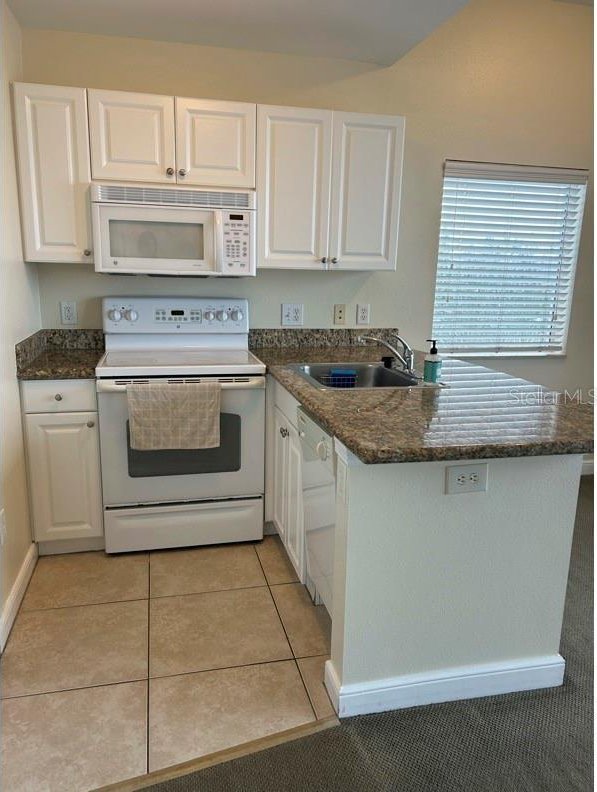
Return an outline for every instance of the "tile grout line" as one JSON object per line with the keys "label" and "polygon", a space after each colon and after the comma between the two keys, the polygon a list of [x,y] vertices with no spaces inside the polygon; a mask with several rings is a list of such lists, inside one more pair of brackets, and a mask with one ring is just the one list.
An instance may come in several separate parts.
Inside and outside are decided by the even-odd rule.
{"label": "tile grout line", "polygon": [[318,719],[315,709],[299,667],[298,664],[294,649],[291,643],[282,618],[272,593],[270,585],[262,563],[255,547],[255,550],[258,560],[267,583],[268,590],[283,630],[292,653],[295,666],[312,711],[316,722]]}
{"label": "tile grout line", "polygon": [[243,664],[203,669],[197,669],[186,671],[182,671],[172,674],[166,674],[153,677],[148,677],[144,676],[128,680],[122,680],[111,682],[104,682],[70,688],[64,688],[0,697],[0,701],[8,701],[39,696],[87,690],[103,687],[109,687],[119,685],[134,684],[140,682],[148,682],[154,680],[169,679],[181,676],[187,676],[197,674],[215,673],[221,671],[226,671],[241,668],[252,667],[297,661],[299,659],[307,659],[311,657],[316,657],[321,655],[307,655],[296,658],[292,655],[288,657],[271,660],[266,660]]}
{"label": "tile grout line", "polygon": [[298,659],[295,658],[294,662],[295,662],[297,669],[300,678],[306,693],[312,710],[316,721],[320,720],[319,719],[315,710],[315,706],[303,675],[300,667],[298,663]]}
{"label": "tile grout line", "polygon": [[33,608],[24,610],[23,613],[41,613],[50,611],[65,610],[86,607],[92,607],[104,605],[134,602],[142,602],[147,600],[147,597],[135,597],[131,598],[114,600],[109,600],[97,602],[81,603],[75,603],[67,605],[62,605],[44,608]]}
{"label": "tile grout line", "polygon": [[[48,611],[65,610],[82,607],[92,607],[110,604],[114,604],[145,601],[149,599],[154,600],[162,600],[177,597],[195,596],[204,594],[221,593],[232,591],[241,591],[268,587],[267,580],[264,585],[245,586],[220,589],[212,589],[201,591],[162,595],[151,597],[135,597],[130,599],[110,600],[98,602],[86,603],[81,603],[43,608],[28,609],[22,613],[42,613]],[[276,584],[279,585],[287,585],[285,584]]]}

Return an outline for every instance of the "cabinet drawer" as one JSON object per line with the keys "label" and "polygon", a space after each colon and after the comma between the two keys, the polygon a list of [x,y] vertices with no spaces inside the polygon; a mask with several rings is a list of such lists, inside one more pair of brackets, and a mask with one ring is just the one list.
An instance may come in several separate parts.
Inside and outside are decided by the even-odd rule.
{"label": "cabinet drawer", "polygon": [[299,403],[279,382],[275,381],[274,384],[274,404],[285,416],[292,425],[296,428],[297,426],[297,408],[299,407]]}
{"label": "cabinet drawer", "polygon": [[95,380],[37,380],[35,381],[25,381],[21,383],[21,396],[23,413],[32,413],[96,411],[97,405]]}

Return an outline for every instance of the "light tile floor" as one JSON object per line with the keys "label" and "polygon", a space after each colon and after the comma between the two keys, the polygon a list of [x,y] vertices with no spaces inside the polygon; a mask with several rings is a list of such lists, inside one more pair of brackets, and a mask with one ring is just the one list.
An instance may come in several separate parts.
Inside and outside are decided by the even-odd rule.
{"label": "light tile floor", "polygon": [[36,790],[81,792],[195,758],[334,714],[323,684],[323,666],[329,653],[330,621],[323,606],[315,607],[297,578],[278,537],[269,536],[261,543],[109,556],[98,552],[40,558],[2,659],[2,788],[16,792]]}

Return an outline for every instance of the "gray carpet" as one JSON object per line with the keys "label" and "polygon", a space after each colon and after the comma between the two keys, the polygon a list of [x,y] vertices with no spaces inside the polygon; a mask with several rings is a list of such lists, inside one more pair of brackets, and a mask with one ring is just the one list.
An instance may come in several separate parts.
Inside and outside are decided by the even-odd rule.
{"label": "gray carpet", "polygon": [[338,727],[240,759],[150,787],[153,792],[385,792],[475,792],[571,792],[592,790],[592,655],[593,477],[582,479],[567,596],[561,652],[567,661],[565,684],[560,688],[429,706],[344,720]]}

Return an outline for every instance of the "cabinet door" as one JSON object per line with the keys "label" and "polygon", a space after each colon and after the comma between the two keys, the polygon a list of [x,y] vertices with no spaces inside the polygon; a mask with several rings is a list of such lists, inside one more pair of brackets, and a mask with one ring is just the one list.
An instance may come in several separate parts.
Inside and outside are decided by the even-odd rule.
{"label": "cabinet door", "polygon": [[256,108],[255,104],[181,98],[176,97],[176,132],[177,182],[183,184],[246,188],[253,188],[255,184]]}
{"label": "cabinet door", "polygon": [[35,541],[42,541],[102,536],[103,531],[97,412],[79,412],[74,413],[29,414],[25,418],[26,424],[28,461]]}
{"label": "cabinet door", "polygon": [[258,106],[257,182],[258,196],[258,266],[272,268],[327,269],[331,164],[331,111],[269,106]]}
{"label": "cabinet door", "polygon": [[304,525],[302,495],[302,453],[298,431],[290,424],[289,426],[286,478],[286,549],[300,580],[304,583],[304,571],[303,567],[304,551]]}
{"label": "cabinet door", "polygon": [[278,408],[274,408],[274,415],[273,460],[274,464],[273,479],[272,520],[284,544],[286,544],[286,517],[288,450],[288,423],[284,415]]}
{"label": "cabinet door", "polygon": [[334,112],[333,128],[332,202],[330,236],[331,269],[354,270],[395,270],[396,262],[404,137],[404,119],[396,116],[381,116]]}
{"label": "cabinet door", "polygon": [[24,260],[42,262],[73,262],[92,261],[89,200],[88,196],[90,179],[86,92],[79,88],[16,83],[14,89],[15,130],[19,176]]}
{"label": "cabinet door", "polygon": [[88,93],[91,149],[91,166],[93,179],[101,179],[166,183],[175,183],[175,166],[174,97],[168,96],[90,89]]}

